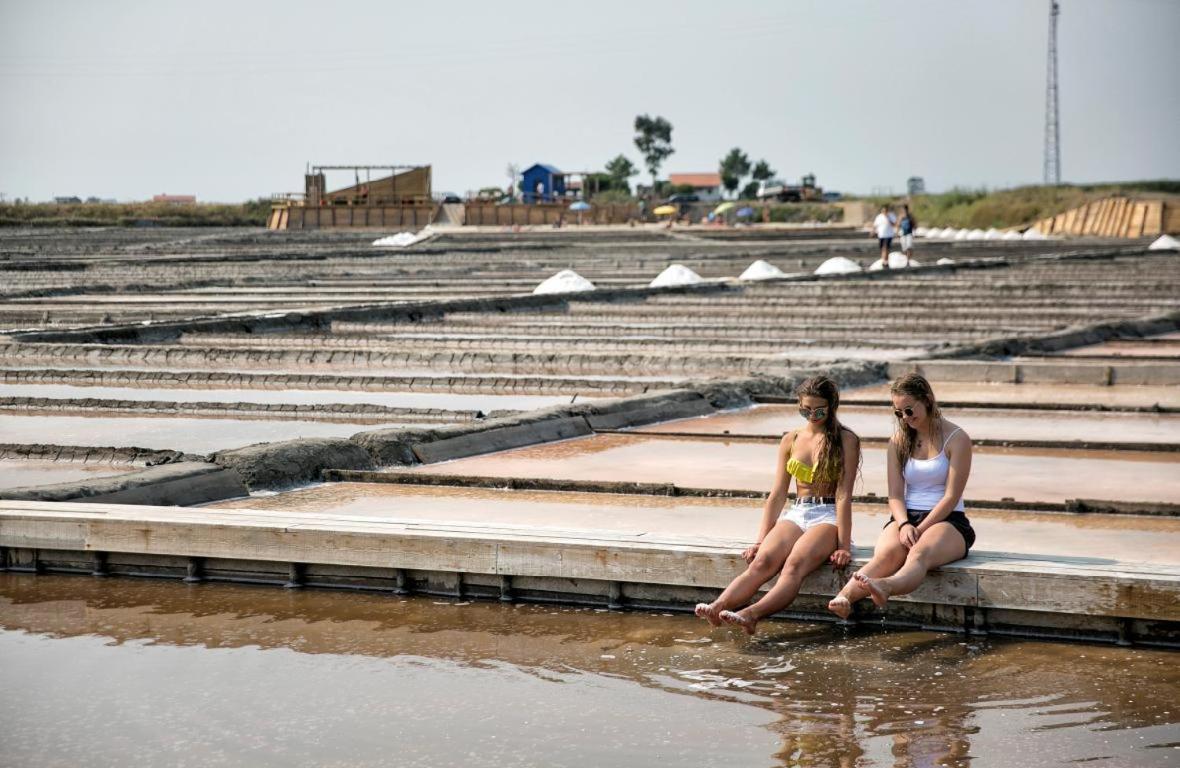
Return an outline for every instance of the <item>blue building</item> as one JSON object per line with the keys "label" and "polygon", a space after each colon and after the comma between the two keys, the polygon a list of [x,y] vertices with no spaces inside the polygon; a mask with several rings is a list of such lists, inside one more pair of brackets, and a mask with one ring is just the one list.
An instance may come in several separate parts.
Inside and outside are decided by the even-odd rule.
{"label": "blue building", "polygon": [[553,166],[537,163],[522,172],[521,189],[523,203],[530,204],[540,202],[551,202],[566,196],[565,175]]}

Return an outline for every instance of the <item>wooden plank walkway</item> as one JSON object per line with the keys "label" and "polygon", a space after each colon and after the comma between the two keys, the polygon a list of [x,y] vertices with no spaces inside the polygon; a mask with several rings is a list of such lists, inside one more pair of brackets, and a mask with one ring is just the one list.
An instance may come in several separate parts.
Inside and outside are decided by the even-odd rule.
{"label": "wooden plank walkway", "polygon": [[[0,503],[0,565],[13,570],[168,576],[197,580],[257,581],[296,586],[345,586],[505,599],[539,599],[638,607],[683,608],[712,595],[745,567],[740,555],[743,542],[648,533],[641,529],[622,532],[279,511],[6,501]],[[865,600],[859,619],[955,631],[1180,645],[1180,565],[1123,563],[1091,558],[1046,558],[980,554],[940,569],[914,594],[894,600],[882,615]],[[822,607],[847,576],[824,566],[808,578],[790,616],[831,619]],[[862,547],[854,553],[858,564],[870,553]]]}

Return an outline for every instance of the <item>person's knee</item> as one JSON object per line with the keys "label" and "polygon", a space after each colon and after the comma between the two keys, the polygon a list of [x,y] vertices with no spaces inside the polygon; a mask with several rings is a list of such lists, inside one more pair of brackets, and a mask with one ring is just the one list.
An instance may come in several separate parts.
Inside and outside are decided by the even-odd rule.
{"label": "person's knee", "polygon": [[768,578],[773,574],[777,567],[777,565],[771,557],[760,554],[759,553],[750,564],[748,570],[753,573],[764,576]]}
{"label": "person's knee", "polygon": [[781,574],[781,578],[793,581],[801,581],[806,575],[808,570],[805,563],[800,560],[789,558],[784,565]]}

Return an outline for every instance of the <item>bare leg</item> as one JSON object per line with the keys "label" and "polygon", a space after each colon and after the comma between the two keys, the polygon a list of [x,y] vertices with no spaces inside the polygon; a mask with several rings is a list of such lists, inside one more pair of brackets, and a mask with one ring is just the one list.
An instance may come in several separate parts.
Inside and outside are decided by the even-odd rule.
{"label": "bare leg", "polygon": [[781,570],[792,548],[803,532],[796,524],[780,519],[763,541],[757,555],[744,572],[732,581],[719,597],[711,603],[697,608],[696,615],[708,619],[713,626],[721,611],[743,605],[768,581]]}
{"label": "bare leg", "polygon": [[838,542],[836,525],[822,524],[813,527],[798,538],[790,553],[775,585],[754,604],[736,613],[738,623],[749,634],[754,634],[758,621],[785,608],[796,598],[802,581],[807,575],[823,564],[835,549]]}
{"label": "bare leg", "polygon": [[855,577],[869,592],[874,603],[883,608],[891,596],[908,594],[919,586],[930,569],[958,560],[965,556],[966,546],[962,536],[950,523],[941,522],[932,526],[922,534],[917,545],[910,551],[903,566],[892,576],[874,578],[871,574],[859,574]]}
{"label": "bare leg", "polygon": [[[893,574],[904,564],[907,551],[898,538],[898,527],[896,522],[892,522],[882,530],[876,543],[873,556],[867,564],[857,572],[871,576],[885,576]],[[850,578],[836,597],[828,605],[829,609],[842,619],[847,619],[855,602],[869,595],[867,588],[855,578]]]}

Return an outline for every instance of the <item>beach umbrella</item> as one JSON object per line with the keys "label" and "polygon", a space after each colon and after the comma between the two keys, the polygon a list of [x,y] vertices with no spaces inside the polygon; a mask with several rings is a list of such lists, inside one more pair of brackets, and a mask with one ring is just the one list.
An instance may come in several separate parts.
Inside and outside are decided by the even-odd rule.
{"label": "beach umbrella", "polygon": [[677,207],[673,205],[663,205],[654,209],[652,213],[657,216],[672,215],[676,214],[678,211]]}
{"label": "beach umbrella", "polygon": [[735,203],[731,201],[727,201],[720,204],[715,208],[713,212],[718,215],[722,214],[735,207]]}
{"label": "beach umbrella", "polygon": [[740,218],[745,218],[754,216],[754,210],[750,207],[747,206],[742,208],[737,211],[735,215]]}
{"label": "beach umbrella", "polygon": [[582,213],[593,208],[590,204],[582,200],[580,200],[573,203],[568,207],[570,211],[578,213],[578,224],[582,225]]}

